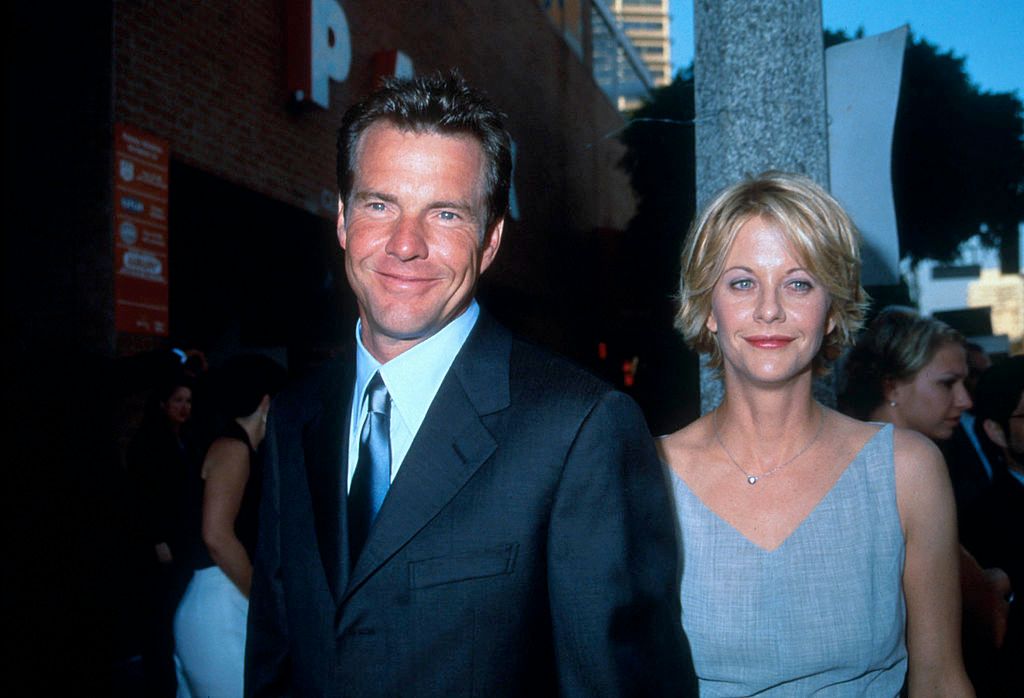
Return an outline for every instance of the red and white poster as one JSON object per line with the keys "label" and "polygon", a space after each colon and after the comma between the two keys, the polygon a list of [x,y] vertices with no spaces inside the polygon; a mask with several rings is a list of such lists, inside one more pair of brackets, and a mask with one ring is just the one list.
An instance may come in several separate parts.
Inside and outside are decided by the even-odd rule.
{"label": "red and white poster", "polygon": [[114,197],[115,327],[118,332],[167,336],[169,332],[168,235],[167,213],[168,209],[169,149],[167,142],[130,126],[115,123],[114,168]]}

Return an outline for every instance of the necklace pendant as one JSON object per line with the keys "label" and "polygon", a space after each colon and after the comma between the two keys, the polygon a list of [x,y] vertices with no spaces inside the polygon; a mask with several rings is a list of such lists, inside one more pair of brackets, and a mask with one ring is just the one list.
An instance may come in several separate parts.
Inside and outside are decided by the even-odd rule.
{"label": "necklace pendant", "polygon": [[750,485],[754,485],[758,482],[758,477],[752,475],[748,475],[747,480]]}

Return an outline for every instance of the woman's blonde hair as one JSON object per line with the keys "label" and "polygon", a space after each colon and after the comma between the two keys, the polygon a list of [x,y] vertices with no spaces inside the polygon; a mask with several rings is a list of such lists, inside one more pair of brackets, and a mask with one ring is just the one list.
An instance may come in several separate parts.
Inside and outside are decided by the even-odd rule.
{"label": "woman's blonde hair", "polygon": [[712,307],[712,291],[724,270],[725,261],[740,229],[751,219],[761,218],[776,224],[785,236],[794,255],[828,292],[830,301],[828,316],[836,325],[824,339],[814,362],[814,369],[819,374],[827,373],[827,364],[839,356],[843,348],[851,344],[862,323],[867,296],[860,284],[860,236],[849,217],[832,196],[806,176],[776,171],[769,171],[728,187],[716,196],[693,223],[685,241],[681,257],[680,304],[674,323],[690,347],[698,352],[710,354],[709,365],[720,372],[722,365],[722,356],[715,337],[706,326]]}

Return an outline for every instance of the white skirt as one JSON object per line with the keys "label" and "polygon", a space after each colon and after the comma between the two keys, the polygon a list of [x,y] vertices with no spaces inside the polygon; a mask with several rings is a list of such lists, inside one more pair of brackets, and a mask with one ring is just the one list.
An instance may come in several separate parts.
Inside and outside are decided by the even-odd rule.
{"label": "white skirt", "polygon": [[195,572],[177,609],[174,620],[175,660],[178,682],[177,698],[239,698],[243,695],[244,661],[248,600],[216,565]]}

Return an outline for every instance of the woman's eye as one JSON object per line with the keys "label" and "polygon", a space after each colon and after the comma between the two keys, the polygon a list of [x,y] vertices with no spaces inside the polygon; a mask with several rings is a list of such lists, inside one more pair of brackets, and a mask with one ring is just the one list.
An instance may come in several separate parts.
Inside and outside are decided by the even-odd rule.
{"label": "woman's eye", "polygon": [[742,278],[744,279],[737,279],[730,282],[730,287],[735,289],[742,290],[747,290],[753,287],[753,280]]}
{"label": "woman's eye", "polygon": [[804,280],[795,280],[791,282],[791,286],[796,290],[800,291],[805,292],[809,291],[813,289],[813,285],[810,281]]}

